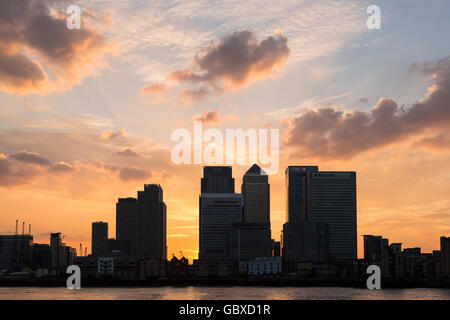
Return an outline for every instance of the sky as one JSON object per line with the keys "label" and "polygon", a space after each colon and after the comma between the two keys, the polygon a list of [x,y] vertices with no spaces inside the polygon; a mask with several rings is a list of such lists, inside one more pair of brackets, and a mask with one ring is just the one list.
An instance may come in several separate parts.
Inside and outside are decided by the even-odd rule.
{"label": "sky", "polygon": [[[217,129],[224,134],[227,129],[279,129],[279,171],[270,175],[272,238],[279,240],[285,217],[284,169],[289,165],[318,165],[321,170],[357,171],[358,231],[358,257],[363,255],[361,236],[365,234],[381,235],[406,247],[421,247],[425,253],[439,248],[439,236],[450,235],[450,45],[448,41],[450,3],[446,0],[350,1],[315,0],[255,1],[206,1],[2,0],[0,6],[0,234],[13,234],[16,219],[31,224],[35,242],[48,244],[50,232],[62,232],[66,243],[78,249],[80,243],[90,251],[91,222],[106,221],[109,225],[109,237],[115,237],[115,205],[117,198],[133,196],[148,183],[161,184],[167,206],[168,256],[183,254],[191,259],[196,258],[198,249],[198,202],[202,164],[175,164],[170,153],[175,144],[170,137],[175,130],[184,128],[193,133],[194,120],[202,120],[204,128]],[[68,29],[66,8],[75,4],[81,8],[81,29]],[[366,22],[370,15],[366,11],[371,4],[381,8],[381,29],[368,29]],[[250,164],[232,165],[237,191]]]}

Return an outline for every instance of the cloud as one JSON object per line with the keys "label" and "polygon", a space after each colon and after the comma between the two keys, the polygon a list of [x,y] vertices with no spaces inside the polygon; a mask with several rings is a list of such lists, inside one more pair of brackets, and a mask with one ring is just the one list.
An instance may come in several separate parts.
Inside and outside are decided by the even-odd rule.
{"label": "cloud", "polygon": [[[270,36],[260,42],[254,33],[247,30],[242,31],[237,31],[223,38],[217,43],[212,43],[200,51],[196,53],[193,63],[194,70],[188,69],[176,70],[170,73],[167,78],[181,82],[202,83],[206,84],[216,89],[223,90],[238,89],[243,87],[249,83],[260,79],[264,79],[273,74],[276,69],[283,67],[289,56],[290,50],[287,45],[287,39],[284,35],[280,33]],[[202,98],[204,95],[200,95],[196,98]]]}
{"label": "cloud", "polygon": [[129,148],[126,148],[116,153],[118,154],[118,155],[130,157],[139,157],[139,156],[136,152]]}
{"label": "cloud", "polygon": [[412,146],[416,148],[424,148],[436,151],[446,151],[450,150],[450,135],[445,133],[439,133],[435,135],[426,136],[421,138],[415,142],[414,142]]}
{"label": "cloud", "polygon": [[127,137],[128,135],[124,129],[122,128],[121,128],[116,131],[115,131],[108,129],[103,131],[100,137],[102,138],[100,139],[106,140],[113,139],[117,137]]}
{"label": "cloud", "polygon": [[210,89],[209,91],[206,87],[202,87],[198,89],[184,89],[179,93],[179,97],[182,98],[183,104],[186,106],[192,106],[193,102],[197,100],[201,100],[202,99],[210,93]]}
{"label": "cloud", "polygon": [[194,121],[201,121],[204,123],[202,124],[219,123],[220,121],[219,110],[208,110],[201,114],[197,114],[191,119]]}
{"label": "cloud", "polygon": [[11,162],[4,154],[1,154],[0,161],[0,186],[8,187],[24,185],[29,183],[33,181],[38,174],[38,168],[28,166],[25,164]]}
{"label": "cloud", "polygon": [[41,157],[36,153],[32,152],[23,151],[15,154],[12,154],[10,157],[19,161],[27,163],[32,164],[43,166],[47,166],[51,165],[51,161],[45,158]]}
{"label": "cloud", "polygon": [[142,88],[139,93],[141,95],[147,95],[162,94],[167,92],[167,87],[163,84],[157,83],[153,83],[155,84],[148,85]]}
{"label": "cloud", "polygon": [[76,171],[76,167],[72,165],[69,163],[63,161],[59,161],[51,165],[48,169],[48,171],[54,173],[58,174],[71,173]]}
{"label": "cloud", "polygon": [[[55,90],[65,90],[80,82],[84,77],[93,75],[106,66],[104,59],[105,53],[114,53],[114,47],[96,30],[90,28],[86,20],[82,20],[82,29],[69,30],[66,25],[66,14],[58,10],[56,1],[24,0],[1,0],[0,8],[0,90],[13,93],[26,94],[34,92],[45,93]],[[95,16],[91,15],[90,19],[95,21]]]}
{"label": "cloud", "polygon": [[145,170],[137,168],[129,167],[125,167],[119,170],[119,178],[123,181],[138,181],[148,179],[152,176],[151,173]]}
{"label": "cloud", "polygon": [[404,141],[414,135],[422,135],[426,132],[431,130],[435,131],[445,129],[450,125],[450,59],[446,58],[426,68],[437,71],[433,74],[434,85],[429,88],[426,97],[407,107],[398,107],[395,101],[389,98],[381,98],[371,112],[356,111],[348,112],[339,111],[330,107],[316,109],[308,111],[300,116],[290,120],[289,128],[284,138],[285,145],[297,147],[299,155],[312,156],[323,158],[350,158],[362,152],[394,143]]}

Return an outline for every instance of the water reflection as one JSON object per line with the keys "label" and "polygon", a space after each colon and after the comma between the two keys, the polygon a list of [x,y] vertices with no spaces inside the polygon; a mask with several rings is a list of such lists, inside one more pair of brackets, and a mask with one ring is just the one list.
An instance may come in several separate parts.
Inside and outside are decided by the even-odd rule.
{"label": "water reflection", "polygon": [[450,300],[450,289],[393,289],[373,290],[349,288],[302,288],[270,287],[166,287],[150,288],[83,288],[79,290],[69,290],[65,288],[0,288],[0,300],[15,300],[19,299],[34,300],[42,299],[55,300],[91,300],[95,299],[116,300],[162,300],[166,299],[181,300],[216,300],[220,299],[241,300],[307,300],[314,299],[337,300],[378,299],[415,300],[419,299],[432,300]]}

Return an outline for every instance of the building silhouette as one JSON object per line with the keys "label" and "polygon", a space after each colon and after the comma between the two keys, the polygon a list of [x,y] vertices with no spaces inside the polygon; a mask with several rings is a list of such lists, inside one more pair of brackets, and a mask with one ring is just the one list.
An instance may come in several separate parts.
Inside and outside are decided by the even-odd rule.
{"label": "building silhouette", "polygon": [[309,192],[310,174],[313,172],[318,172],[318,166],[288,166],[285,172],[285,186],[286,208],[286,221],[291,222],[302,221],[306,220],[309,209]]}
{"label": "building silhouette", "polygon": [[382,237],[382,236],[365,235],[363,236],[364,248],[364,260],[368,262],[381,262],[382,256],[382,249],[388,247],[389,243],[389,240]]}
{"label": "building silhouette", "polygon": [[441,275],[446,278],[450,277],[450,237],[441,236],[440,241],[440,259]]}
{"label": "building silhouette", "polygon": [[314,172],[310,174],[309,193],[309,206],[308,219],[318,222],[328,223],[329,232],[329,253],[332,258],[337,259],[357,259],[357,215],[356,192],[356,172]]}
{"label": "building silhouette", "polygon": [[268,224],[264,223],[232,223],[230,227],[230,245],[232,258],[238,261],[248,261],[257,258],[264,258],[272,256],[272,244],[270,228]]}
{"label": "building silhouette", "polygon": [[156,184],[146,184],[143,191],[138,191],[138,195],[137,240],[137,251],[138,257],[142,259],[149,258],[153,258],[159,260],[167,260],[166,229],[167,223],[166,210],[166,205],[163,201],[163,191],[160,185]]}
{"label": "building silhouette", "polygon": [[232,178],[232,166],[205,166],[203,169],[203,178],[201,178],[201,193],[235,193],[235,185],[234,178]]}
{"label": "building silhouette", "polygon": [[103,255],[107,253],[108,251],[108,224],[105,222],[99,221],[101,222],[93,222],[92,225],[92,239],[91,237],[92,245],[92,255],[97,256]]}
{"label": "building silhouette", "polygon": [[224,260],[233,258],[230,243],[231,223],[242,223],[242,205],[243,203],[241,194],[227,193],[203,193],[200,197],[199,253],[199,259],[222,259]]}
{"label": "building silhouette", "polygon": [[241,190],[243,198],[243,223],[262,223],[270,226],[270,186],[268,182],[268,176],[256,163],[244,174]]}
{"label": "building silhouette", "polygon": [[33,243],[33,236],[24,234],[20,235],[0,235],[0,270],[7,270],[8,272],[19,271],[26,266],[31,266],[32,258],[32,252],[31,247]]}
{"label": "building silhouette", "polygon": [[[356,222],[356,172],[327,172],[319,171],[317,166],[289,166],[285,172],[286,202],[286,213],[287,221],[283,228],[283,254],[287,253],[285,257],[322,257],[326,251],[331,259],[356,259],[357,255]],[[312,249],[321,251],[310,255]],[[302,239],[301,243],[297,242],[298,237]],[[305,239],[317,239],[312,242]],[[324,243],[324,239],[328,239],[328,244]],[[321,246],[328,245],[328,249]],[[328,232],[327,236],[324,232]]]}
{"label": "building silhouette", "polygon": [[[137,250],[136,241],[137,243],[137,230],[138,204],[136,198],[128,197],[130,198],[119,198],[116,204],[116,241],[110,241],[110,250],[118,250],[117,247],[121,247],[123,251],[127,245],[126,251],[128,255],[132,256],[136,256]],[[124,241],[127,243],[126,245]]]}

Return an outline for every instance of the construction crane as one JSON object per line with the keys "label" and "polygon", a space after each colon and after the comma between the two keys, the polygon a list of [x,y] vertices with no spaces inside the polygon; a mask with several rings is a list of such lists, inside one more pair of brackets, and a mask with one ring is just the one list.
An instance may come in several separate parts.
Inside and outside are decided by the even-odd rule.
{"label": "construction crane", "polygon": [[179,249],[182,259],[184,256],[184,255],[182,251],[180,250]]}
{"label": "construction crane", "polygon": [[82,244],[80,242],[80,256],[84,255],[83,254],[82,248]]}

